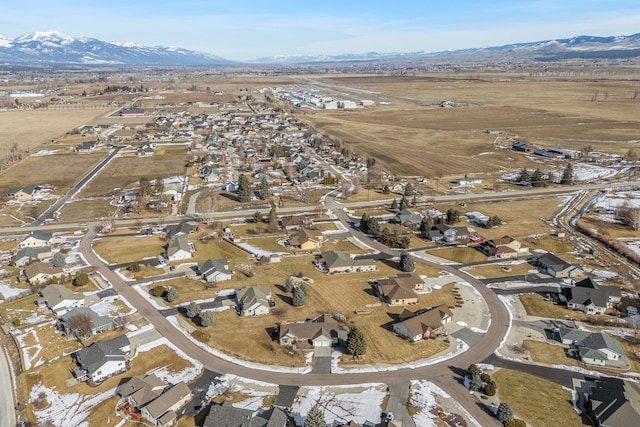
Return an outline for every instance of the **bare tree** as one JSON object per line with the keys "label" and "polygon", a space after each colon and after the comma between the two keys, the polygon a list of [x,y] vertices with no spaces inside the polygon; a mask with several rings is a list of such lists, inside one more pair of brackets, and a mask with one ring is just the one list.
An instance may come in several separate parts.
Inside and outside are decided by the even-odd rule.
{"label": "bare tree", "polygon": [[69,318],[65,323],[65,329],[67,334],[72,336],[76,338],[78,342],[82,343],[82,339],[90,337],[92,333],[93,323],[93,318],[87,313],[79,313]]}
{"label": "bare tree", "polygon": [[112,319],[114,320],[113,321],[115,329],[124,329],[129,325],[130,321],[130,316],[128,315],[123,315]]}
{"label": "bare tree", "polygon": [[310,188],[306,186],[300,185],[295,185],[294,188],[296,192],[296,196],[298,200],[299,201],[303,203],[308,203],[310,191]]}
{"label": "bare tree", "polygon": [[196,210],[205,224],[210,225],[214,222],[215,217],[215,213],[218,209],[218,205],[217,200],[213,192],[208,192],[203,194],[198,198],[196,206]]}

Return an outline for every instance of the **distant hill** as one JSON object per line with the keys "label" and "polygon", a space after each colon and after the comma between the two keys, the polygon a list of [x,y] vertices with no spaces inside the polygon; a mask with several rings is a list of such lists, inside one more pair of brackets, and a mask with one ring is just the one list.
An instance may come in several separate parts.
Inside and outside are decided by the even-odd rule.
{"label": "distant hill", "polygon": [[228,65],[233,63],[218,56],[172,47],[152,47],[140,45],[132,42],[107,42],[92,38],[68,36],[55,31],[48,31],[25,34],[13,40],[0,36],[0,64],[15,65],[95,65],[142,66],[205,66]]}
{"label": "distant hill", "polygon": [[593,59],[598,58],[617,58],[640,57],[640,33],[627,36],[611,36],[607,37],[587,36],[579,36],[571,38],[512,44],[498,46],[434,52],[394,52],[388,53],[370,52],[363,54],[322,55],[312,56],[276,56],[259,58],[249,62],[257,64],[304,64],[317,63],[350,62],[413,61],[432,59],[449,61],[458,60],[482,61],[487,60],[522,60],[547,61],[577,58]]}

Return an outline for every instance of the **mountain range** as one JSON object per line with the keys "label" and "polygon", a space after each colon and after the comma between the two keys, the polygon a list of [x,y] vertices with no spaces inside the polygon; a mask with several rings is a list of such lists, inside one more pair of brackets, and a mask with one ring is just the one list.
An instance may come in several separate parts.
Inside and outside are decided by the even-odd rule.
{"label": "mountain range", "polygon": [[[0,65],[81,66],[223,66],[243,65],[211,54],[173,47],[146,46],[131,42],[107,42],[92,38],[68,36],[55,31],[28,33],[13,40],[0,36]],[[487,47],[434,52],[392,52],[388,53],[370,52],[362,54],[283,56],[266,57],[244,62],[244,64],[265,64],[284,65],[325,63],[413,61],[489,61],[493,60],[508,61],[548,61],[577,58],[591,59],[640,57],[640,33],[631,35],[603,37],[587,36]]]}

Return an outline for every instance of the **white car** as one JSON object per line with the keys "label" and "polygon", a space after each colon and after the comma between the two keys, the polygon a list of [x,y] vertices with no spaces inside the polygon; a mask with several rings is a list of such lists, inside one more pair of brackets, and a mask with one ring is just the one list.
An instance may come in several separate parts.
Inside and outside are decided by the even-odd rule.
{"label": "white car", "polygon": [[390,422],[394,420],[394,416],[392,412],[387,412],[385,418],[385,422]]}

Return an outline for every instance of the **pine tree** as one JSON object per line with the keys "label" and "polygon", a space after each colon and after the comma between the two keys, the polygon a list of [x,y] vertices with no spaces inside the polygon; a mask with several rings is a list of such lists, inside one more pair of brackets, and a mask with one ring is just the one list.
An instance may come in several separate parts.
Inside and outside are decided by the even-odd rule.
{"label": "pine tree", "polygon": [[411,183],[407,183],[404,190],[404,196],[412,196],[414,195],[414,191],[413,187]]}
{"label": "pine tree", "polygon": [[398,203],[397,199],[394,199],[391,205],[391,210],[397,210],[398,208]]}
{"label": "pine tree", "polygon": [[521,183],[523,182],[529,184],[531,181],[531,176],[527,168],[525,167],[521,172],[520,176],[518,177],[517,181]]}
{"label": "pine tree", "polygon": [[201,325],[205,327],[211,326],[214,322],[214,316],[212,311],[206,311],[201,314]]}
{"label": "pine tree", "polygon": [[358,329],[354,327],[351,330],[348,335],[347,342],[347,346],[346,351],[348,355],[355,357],[359,357],[365,354],[367,347],[367,343],[366,339]]}
{"label": "pine tree", "polygon": [[382,189],[382,193],[385,194],[390,194],[390,189],[388,184],[385,184]]}
{"label": "pine tree", "polygon": [[195,302],[191,302],[187,308],[186,311],[186,315],[187,317],[192,319],[199,315],[200,314],[202,310],[200,305],[199,304]]}
{"label": "pine tree", "polygon": [[239,175],[238,192],[240,202],[247,202],[251,201],[252,193],[251,182],[250,184],[249,178],[244,174]]}
{"label": "pine tree", "polygon": [[306,296],[304,292],[298,287],[294,287],[293,292],[293,301],[292,301],[294,306],[297,307],[303,306],[306,302]]}
{"label": "pine tree", "polygon": [[253,223],[262,223],[263,221],[263,216],[261,212],[260,211],[256,211],[253,216]]}
{"label": "pine tree", "polygon": [[469,389],[472,391],[478,391],[482,388],[483,384],[479,375],[472,375],[471,378]]}
{"label": "pine tree", "polygon": [[270,186],[267,180],[265,175],[263,175],[260,182],[259,190],[260,198],[263,200],[267,199],[271,194]]}
{"label": "pine tree", "polygon": [[326,427],[326,423],[324,418],[324,414],[319,404],[317,402],[307,415],[306,419],[305,417],[304,427]]}
{"label": "pine tree", "polygon": [[445,219],[446,224],[455,224],[459,219],[460,213],[457,209],[453,208],[449,208],[446,213],[446,221]]}
{"label": "pine tree", "polygon": [[511,407],[508,403],[505,402],[501,402],[497,410],[496,414],[496,418],[503,423],[505,423],[510,420],[514,419],[514,415],[513,411]]}
{"label": "pine tree", "polygon": [[406,251],[402,251],[400,255],[399,265],[399,269],[404,272],[413,272],[415,269],[414,261],[410,254]]}
{"label": "pine tree", "polygon": [[406,209],[409,207],[409,203],[405,196],[403,196],[399,204],[399,209],[402,210]]}
{"label": "pine tree", "polygon": [[66,265],[66,259],[65,255],[61,252],[60,251],[53,255],[52,264],[55,267],[62,267]]}
{"label": "pine tree", "polygon": [[562,175],[560,182],[560,184],[565,185],[573,185],[574,181],[574,176],[573,167],[572,163],[568,163]]}
{"label": "pine tree", "polygon": [[471,364],[467,370],[467,375],[470,376],[478,375],[478,376],[482,374],[482,372],[475,364]]}
{"label": "pine tree", "polygon": [[169,287],[168,291],[167,292],[166,298],[168,302],[172,302],[176,301],[179,297],[179,293],[177,289],[174,287]]}

